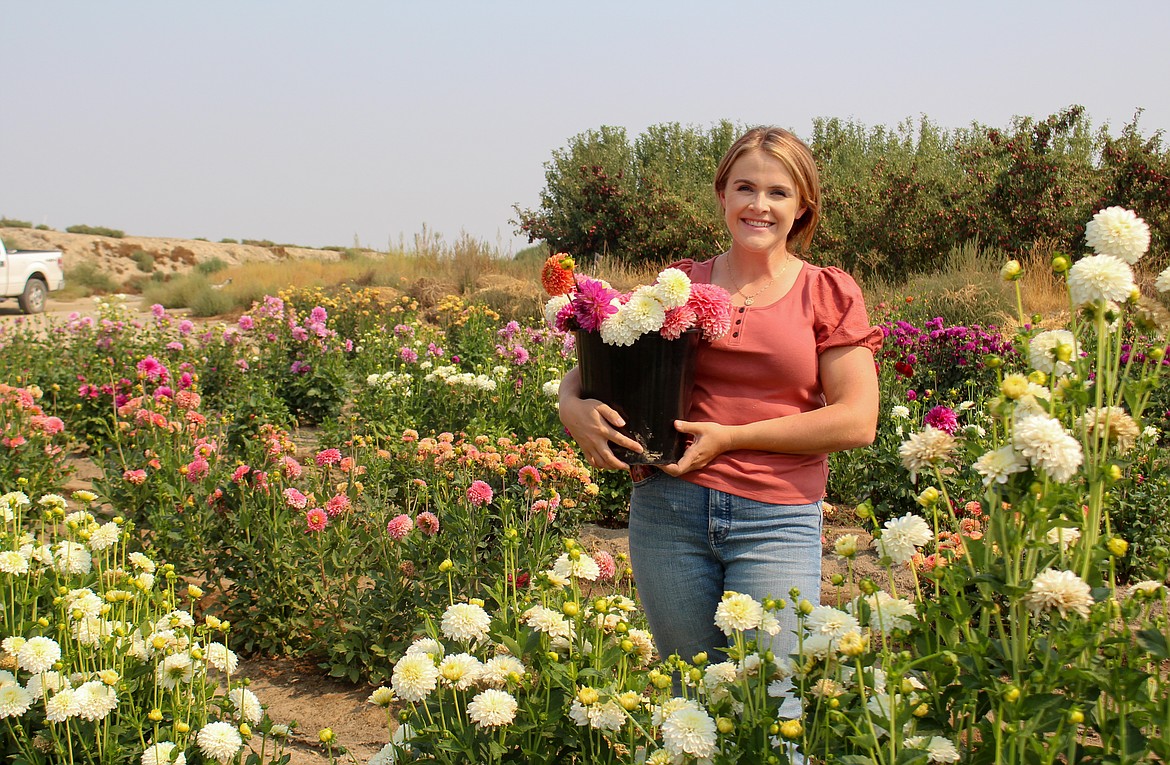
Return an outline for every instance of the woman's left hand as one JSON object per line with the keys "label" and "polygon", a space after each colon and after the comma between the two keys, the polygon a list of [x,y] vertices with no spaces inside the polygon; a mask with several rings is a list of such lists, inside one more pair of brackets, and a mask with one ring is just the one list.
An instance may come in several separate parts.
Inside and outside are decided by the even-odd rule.
{"label": "woman's left hand", "polygon": [[728,450],[730,443],[730,429],[726,426],[711,422],[694,422],[675,420],[675,427],[679,432],[692,436],[692,440],[681,459],[677,463],[661,466],[662,471],[674,477],[704,467],[719,455]]}

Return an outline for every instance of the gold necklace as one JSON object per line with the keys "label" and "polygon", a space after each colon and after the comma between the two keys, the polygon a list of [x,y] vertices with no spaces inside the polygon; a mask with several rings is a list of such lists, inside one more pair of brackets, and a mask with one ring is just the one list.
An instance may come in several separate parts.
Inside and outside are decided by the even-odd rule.
{"label": "gold necklace", "polygon": [[771,287],[775,280],[783,274],[792,258],[791,252],[789,253],[784,263],[779,271],[762,287],[750,295],[745,294],[742,287],[740,286],[729,252],[727,258],[729,273],[733,282],[737,289],[737,293],[743,297],[743,302],[745,306],[752,306],[755,298]]}

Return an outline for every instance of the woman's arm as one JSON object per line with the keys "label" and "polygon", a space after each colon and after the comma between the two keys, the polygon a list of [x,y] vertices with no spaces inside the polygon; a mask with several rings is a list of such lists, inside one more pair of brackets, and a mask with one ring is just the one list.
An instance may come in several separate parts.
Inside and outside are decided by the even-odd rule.
{"label": "woman's arm", "polygon": [[609,446],[611,441],[624,448],[640,453],[643,449],[637,442],[621,433],[617,428],[625,425],[624,419],[611,407],[596,399],[585,399],[581,397],[581,382],[579,368],[574,366],[562,379],[558,395],[560,421],[581,447],[587,462],[595,468],[610,469],[629,469],[628,465],[615,456]]}
{"label": "woman's arm", "polygon": [[797,454],[821,454],[867,445],[874,440],[879,407],[878,383],[872,351],[863,346],[845,346],[827,349],[819,358],[819,372],[827,406],[811,411],[737,426],[729,426],[716,423],[677,421],[676,428],[695,437],[683,457],[674,465],[662,467],[670,475],[679,475],[702,467],[723,452],[742,449]]}

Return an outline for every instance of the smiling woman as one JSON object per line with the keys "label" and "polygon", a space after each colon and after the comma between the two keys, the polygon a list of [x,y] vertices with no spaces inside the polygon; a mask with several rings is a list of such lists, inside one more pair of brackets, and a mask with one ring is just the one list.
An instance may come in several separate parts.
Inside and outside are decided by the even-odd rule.
{"label": "smiling woman", "polygon": [[[810,150],[791,133],[777,128],[755,128],[734,142],[718,166],[713,186],[733,243],[727,251],[703,262],[686,260],[676,264],[695,283],[712,283],[733,292],[731,331],[697,351],[694,393],[686,419],[674,424],[691,442],[679,461],[658,469],[636,466],[630,514],[631,559],[638,587],[659,652],[689,658],[702,652],[719,652],[728,642],[712,620],[726,590],[746,593],[759,600],[799,597],[817,602],[820,582],[821,501],[824,496],[828,453],[872,442],[879,404],[873,353],[881,345],[882,331],[869,325],[859,286],[839,268],[813,266],[796,256],[809,245],[820,215],[819,177]],[[560,397],[562,421],[600,468],[628,468],[613,452],[610,444],[640,452],[637,444],[617,431],[623,419],[599,400],[582,398],[579,369],[565,375]],[[786,612],[779,627],[760,648],[785,656],[793,650],[794,612]]]}

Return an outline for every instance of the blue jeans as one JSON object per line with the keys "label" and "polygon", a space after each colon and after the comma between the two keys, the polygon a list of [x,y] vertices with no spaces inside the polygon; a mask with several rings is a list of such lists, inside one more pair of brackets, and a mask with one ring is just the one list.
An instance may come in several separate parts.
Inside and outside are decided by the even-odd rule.
{"label": "blue jeans", "polygon": [[714,613],[725,590],[746,593],[760,601],[769,596],[787,601],[788,607],[775,613],[782,627],[770,646],[778,658],[796,651],[796,618],[789,592],[796,587],[802,597],[817,605],[820,590],[822,513],[820,502],[804,505],[773,505],[706,488],[657,471],[633,486],[629,526],[631,561],[638,590],[658,652],[664,658],[676,652],[687,662],[700,650],[710,653],[716,662],[729,640],[714,624]]}

